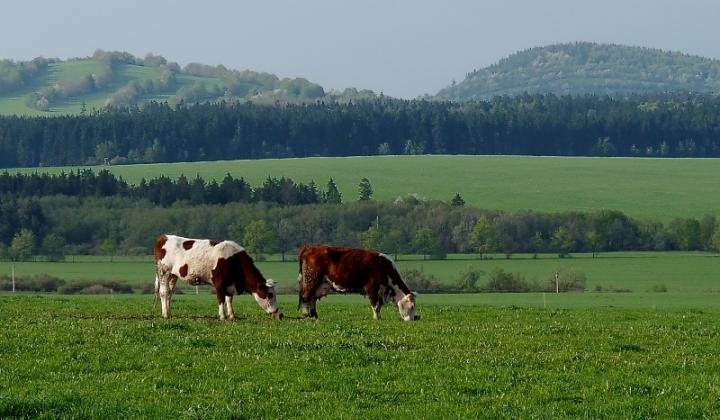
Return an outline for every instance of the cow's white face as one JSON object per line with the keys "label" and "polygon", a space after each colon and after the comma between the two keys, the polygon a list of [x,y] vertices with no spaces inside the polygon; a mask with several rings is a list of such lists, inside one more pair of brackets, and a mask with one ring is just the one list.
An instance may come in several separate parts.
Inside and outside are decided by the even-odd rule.
{"label": "cow's white face", "polygon": [[258,293],[253,293],[253,296],[260,307],[267,313],[271,315],[275,319],[283,319],[283,314],[279,310],[277,303],[277,294],[276,294],[274,281],[271,279],[266,280],[267,293],[267,297],[264,298],[260,297]]}
{"label": "cow's white face", "polygon": [[408,294],[397,302],[398,307],[401,317],[406,321],[419,320],[420,316],[416,314],[416,308],[415,295],[412,293]]}

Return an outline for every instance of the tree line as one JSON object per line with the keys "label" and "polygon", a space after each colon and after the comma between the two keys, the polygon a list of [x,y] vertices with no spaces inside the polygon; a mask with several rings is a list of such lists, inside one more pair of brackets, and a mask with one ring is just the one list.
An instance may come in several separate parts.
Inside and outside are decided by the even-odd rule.
{"label": "tree line", "polygon": [[427,258],[442,258],[449,253],[472,253],[484,258],[488,256],[510,258],[519,253],[555,253],[564,258],[575,252],[602,252],[648,250],[720,250],[720,229],[714,216],[706,216],[700,219],[678,218],[666,223],[632,218],[618,211],[544,213],[532,211],[509,212],[484,210],[463,205],[458,194],[447,202],[420,200],[413,196],[402,197],[392,202],[375,202],[360,183],[358,199],[327,198],[317,203],[292,205],[269,202],[257,196],[249,201],[195,204],[186,199],[178,198],[165,208],[146,198],[128,194],[102,195],[3,195],[0,204],[0,255],[5,258],[27,259],[34,255],[42,255],[52,259],[62,259],[65,254],[148,255],[157,236],[164,232],[193,237],[236,240],[257,257],[271,253],[294,254],[299,246],[306,243],[322,243],[373,248],[392,255],[411,253],[423,255]]}
{"label": "tree line", "polygon": [[190,205],[211,204],[226,204],[232,202],[265,202],[284,206],[327,202],[338,203],[342,200],[334,179],[330,178],[323,192],[312,180],[309,184],[297,183],[291,179],[267,177],[261,185],[254,188],[242,177],[234,178],[229,172],[219,183],[215,180],[206,181],[198,175],[190,180],[183,175],[175,179],[165,176],[154,177],[148,180],[144,178],[136,185],[130,184],[106,170],[101,170],[96,173],[88,168],[56,174],[42,173],[0,173],[0,196],[13,199],[31,197],[60,195],[78,197],[120,197],[132,200],[144,200],[158,206],[169,206],[176,202],[186,202]]}
{"label": "tree line", "polygon": [[595,156],[656,156],[661,157],[720,156],[720,97],[712,95],[667,95],[633,96],[623,99],[600,96],[521,95],[517,97],[498,97],[488,101],[462,103],[382,98],[344,103],[283,104],[265,105],[237,101],[171,106],[166,103],[151,103],[141,108],[135,107],[98,111],[83,115],[48,118],[6,116],[0,118],[0,167],[25,167],[101,163],[107,158],[113,163],[199,161],[203,160],[394,154],[505,154]]}

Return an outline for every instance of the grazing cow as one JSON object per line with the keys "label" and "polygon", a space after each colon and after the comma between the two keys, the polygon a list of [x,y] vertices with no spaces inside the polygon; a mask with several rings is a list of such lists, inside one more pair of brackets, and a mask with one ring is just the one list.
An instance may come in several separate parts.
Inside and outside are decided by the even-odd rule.
{"label": "grazing cow", "polygon": [[154,248],[156,271],[155,294],[160,296],[162,308],[162,316],[166,319],[170,317],[170,303],[177,279],[181,278],[191,285],[211,284],[215,289],[219,306],[218,313],[220,320],[235,319],[232,303],[233,294],[246,292],[251,293],[261,308],[275,319],[281,319],[283,314],[279,312],[273,280],[264,278],[244,249],[233,241],[218,242],[205,239],[190,239],[172,235],[161,235],[156,242]]}
{"label": "grazing cow", "polygon": [[366,294],[370,301],[374,319],[380,319],[380,311],[383,304],[392,302],[397,305],[402,319],[407,321],[421,319],[416,313],[415,295],[402,280],[392,260],[385,255],[371,250],[315,245],[305,245],[299,252],[299,308],[304,316],[317,318],[316,301],[325,296],[331,289],[343,293],[359,293]]}

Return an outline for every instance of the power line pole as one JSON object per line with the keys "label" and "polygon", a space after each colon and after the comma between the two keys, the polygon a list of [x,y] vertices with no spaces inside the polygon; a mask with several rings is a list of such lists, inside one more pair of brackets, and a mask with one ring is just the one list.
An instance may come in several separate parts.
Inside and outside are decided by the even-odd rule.
{"label": "power line pole", "polygon": [[12,262],[12,270],[11,268],[12,276],[11,274],[12,280],[12,291],[14,294],[16,290],[15,275],[15,260],[13,257]]}

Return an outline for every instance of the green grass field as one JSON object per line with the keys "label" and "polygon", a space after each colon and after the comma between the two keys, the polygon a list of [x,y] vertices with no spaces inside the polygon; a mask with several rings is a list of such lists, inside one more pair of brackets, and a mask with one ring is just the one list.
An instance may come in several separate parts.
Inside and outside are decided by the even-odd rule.
{"label": "green grass field", "polygon": [[[619,308],[588,308],[576,309],[500,307],[482,304],[456,305],[452,296],[428,296],[419,309],[424,319],[414,323],[403,323],[392,308],[385,308],[382,321],[373,321],[366,303],[358,297],[332,296],[318,305],[321,319],[272,321],[249,299],[237,299],[236,308],[240,320],[223,323],[213,318],[214,307],[207,296],[180,295],[175,298],[173,320],[162,320],[153,312],[148,296],[10,296],[0,294],[0,417],[89,418],[147,417],[152,418],[552,418],[715,418],[720,416],[720,351],[716,343],[720,329],[719,308],[646,310]],[[293,306],[292,297],[282,297],[282,306]]]}
{"label": "green grass field", "polygon": [[[675,217],[701,217],[706,214],[720,215],[720,196],[710,193],[717,189],[720,172],[720,159],[663,159],[491,156],[430,156],[398,156],[251,160],[112,166],[106,168],[132,183],[164,174],[173,177],[184,175],[191,178],[198,174],[206,179],[220,179],[230,172],[235,177],[243,176],[254,186],[260,185],[265,178],[285,176],[306,183],[313,180],[323,188],[330,177],[334,178],[346,202],[357,200],[359,183],[362,177],[370,178],[376,200],[390,200],[409,194],[416,194],[422,198],[449,201],[458,191],[469,205],[482,208],[515,211],[528,209],[551,212],[566,211],[591,211],[601,209],[616,209],[634,217],[659,219],[666,222]],[[38,171],[56,173],[74,168],[18,169],[23,172]]]}

